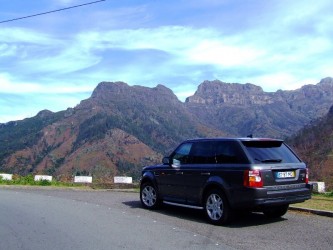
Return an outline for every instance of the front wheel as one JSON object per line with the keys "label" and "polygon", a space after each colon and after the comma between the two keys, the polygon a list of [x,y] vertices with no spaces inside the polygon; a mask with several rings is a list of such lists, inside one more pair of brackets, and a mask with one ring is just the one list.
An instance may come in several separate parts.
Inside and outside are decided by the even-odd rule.
{"label": "front wheel", "polygon": [[219,190],[215,189],[208,192],[205,199],[205,212],[208,219],[212,224],[219,225],[226,224],[230,219],[231,215],[231,211],[228,203],[225,197],[225,195]]}
{"label": "front wheel", "polygon": [[289,207],[288,203],[287,205],[283,205],[275,207],[266,208],[263,212],[266,217],[271,218],[278,218],[286,214],[287,211]]}
{"label": "front wheel", "polygon": [[154,209],[158,208],[159,204],[159,202],[158,193],[155,187],[151,183],[147,182],[143,184],[140,189],[140,197],[141,203],[144,208],[153,209]]}

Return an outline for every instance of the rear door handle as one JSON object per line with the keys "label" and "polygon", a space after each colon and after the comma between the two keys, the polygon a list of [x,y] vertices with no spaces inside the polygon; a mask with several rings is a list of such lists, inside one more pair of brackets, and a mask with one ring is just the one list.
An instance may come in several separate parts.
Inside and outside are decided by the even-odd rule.
{"label": "rear door handle", "polygon": [[183,175],[183,172],[176,172],[177,175]]}
{"label": "rear door handle", "polygon": [[202,172],[201,175],[205,175],[209,176],[211,174],[208,172]]}

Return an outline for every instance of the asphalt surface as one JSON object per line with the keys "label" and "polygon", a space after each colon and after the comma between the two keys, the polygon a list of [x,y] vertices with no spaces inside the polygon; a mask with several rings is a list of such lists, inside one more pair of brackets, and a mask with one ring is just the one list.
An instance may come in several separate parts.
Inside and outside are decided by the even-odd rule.
{"label": "asphalt surface", "polygon": [[289,212],[281,219],[271,220],[258,213],[239,215],[235,218],[234,222],[227,226],[214,226],[207,223],[201,211],[175,207],[166,206],[157,211],[149,211],[141,208],[138,193],[132,193],[108,191],[88,191],[64,189],[0,187],[0,250],[5,249],[119,249],[332,249],[333,243],[333,218],[315,215],[307,213]]}

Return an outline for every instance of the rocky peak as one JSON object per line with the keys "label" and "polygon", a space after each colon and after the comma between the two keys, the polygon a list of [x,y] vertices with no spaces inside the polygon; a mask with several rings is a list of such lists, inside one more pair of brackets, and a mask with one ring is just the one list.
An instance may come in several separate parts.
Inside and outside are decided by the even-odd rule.
{"label": "rocky peak", "polygon": [[156,95],[157,98],[163,98],[167,100],[175,102],[179,102],[178,98],[171,89],[168,88],[163,85],[159,84],[157,86],[151,89],[151,90],[153,93],[152,94]]}
{"label": "rocky peak", "polygon": [[139,100],[151,102],[158,102],[161,98],[174,101],[178,101],[178,99],[172,90],[160,84],[153,88],[145,87],[137,85],[130,86],[126,83],[122,82],[101,82],[95,89],[92,94],[91,99],[104,100],[102,101],[108,100],[112,101],[112,99],[118,99],[118,100],[122,99],[135,100]]}
{"label": "rocky peak", "polygon": [[37,116],[41,118],[44,118],[49,117],[54,114],[52,111],[46,109],[44,110],[43,110],[39,112],[38,112]]}
{"label": "rocky peak", "polygon": [[323,78],[318,84],[319,85],[328,85],[333,86],[333,78],[331,77],[325,77],[327,78]]}
{"label": "rocky peak", "polygon": [[155,90],[159,92],[159,93],[172,94],[172,95],[174,94],[172,90],[168,88],[161,84],[158,84],[157,86],[153,88]]}
{"label": "rocky peak", "polygon": [[94,90],[91,96],[93,98],[101,98],[105,99],[103,97],[115,95],[124,93],[130,88],[129,85],[123,82],[102,82],[98,84],[98,85]]}
{"label": "rocky peak", "polygon": [[213,81],[205,81],[199,85],[198,89],[193,96],[187,98],[185,103],[190,103],[214,105],[222,105],[228,104],[235,105],[268,104],[272,102],[272,95],[269,93],[265,93],[261,87],[248,83],[244,84],[234,83],[227,83],[217,80]]}

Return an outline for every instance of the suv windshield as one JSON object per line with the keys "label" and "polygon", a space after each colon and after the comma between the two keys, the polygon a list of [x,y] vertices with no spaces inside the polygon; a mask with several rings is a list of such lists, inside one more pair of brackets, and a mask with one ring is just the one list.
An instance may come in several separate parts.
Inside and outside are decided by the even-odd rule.
{"label": "suv windshield", "polygon": [[297,163],[301,162],[289,148],[281,141],[242,141],[243,145],[247,148],[247,150],[252,158],[255,162],[264,163]]}

